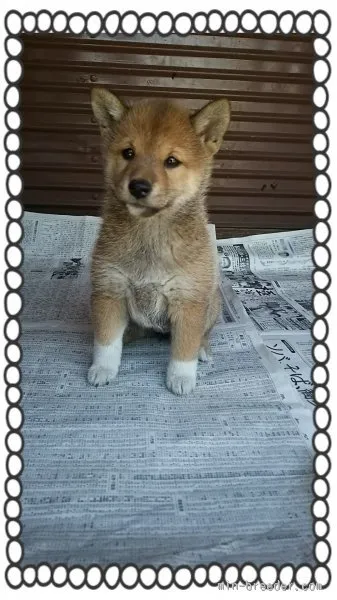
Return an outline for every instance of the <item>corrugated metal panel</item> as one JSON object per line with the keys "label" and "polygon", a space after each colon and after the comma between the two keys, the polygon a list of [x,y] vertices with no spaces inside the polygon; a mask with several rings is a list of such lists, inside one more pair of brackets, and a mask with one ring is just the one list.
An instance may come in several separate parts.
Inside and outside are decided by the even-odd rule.
{"label": "corrugated metal panel", "polygon": [[102,35],[99,39],[38,34],[24,36],[24,76],[22,86],[24,203],[28,209],[48,211],[98,214],[102,189],[102,176],[99,133],[90,106],[90,89],[93,85],[106,86],[129,103],[145,97],[162,97],[179,99],[192,111],[199,108],[208,101],[224,95],[232,101],[232,121],[220,152],[216,159],[208,203],[211,220],[216,224],[218,236],[272,230],[311,227],[313,223],[314,178],[311,140],[312,136],[313,50],[311,37],[305,36],[286,36],[240,35],[233,37],[210,35],[154,37],[112,38]]}

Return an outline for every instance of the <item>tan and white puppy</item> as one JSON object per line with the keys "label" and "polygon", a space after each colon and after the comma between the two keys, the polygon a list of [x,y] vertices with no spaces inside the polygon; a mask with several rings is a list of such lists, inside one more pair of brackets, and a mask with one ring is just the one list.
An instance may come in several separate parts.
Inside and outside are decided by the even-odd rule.
{"label": "tan and white puppy", "polygon": [[211,174],[213,156],[219,149],[230,120],[230,107],[227,99],[220,99],[209,104],[191,117],[186,109],[166,101],[158,100],[144,101],[128,108],[114,95],[104,89],[94,88],[92,92],[92,107],[101,132],[104,163],[105,191],[102,225],[92,259],[92,317],[94,329],[94,343],[93,362],[88,374],[88,381],[95,386],[107,384],[117,376],[121,360],[123,339],[130,326],[171,334],[171,356],[167,373],[167,388],[177,394],[187,394],[195,388],[198,359],[206,359],[208,335],[218,316],[220,303],[217,275],[217,266],[208,231],[205,197]]}

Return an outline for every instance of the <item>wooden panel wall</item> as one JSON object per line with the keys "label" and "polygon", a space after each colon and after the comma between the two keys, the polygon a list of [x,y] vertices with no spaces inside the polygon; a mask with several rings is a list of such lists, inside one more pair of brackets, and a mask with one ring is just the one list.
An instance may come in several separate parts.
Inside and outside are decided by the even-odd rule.
{"label": "wooden panel wall", "polygon": [[217,156],[208,203],[210,221],[216,224],[217,237],[311,227],[313,222],[314,183],[312,136],[313,50],[311,36],[285,36],[241,35],[230,37],[211,35],[154,37],[112,38],[103,35],[98,39],[79,37],[37,34],[21,36],[24,42],[22,96],[22,151],[24,186],[23,201],[27,209],[63,213],[98,214],[102,189],[102,176],[99,133],[90,108],[90,88],[96,84],[115,91],[128,104],[147,96],[180,99],[191,111],[199,108],[208,101],[224,95],[232,101],[232,122],[220,152]]}

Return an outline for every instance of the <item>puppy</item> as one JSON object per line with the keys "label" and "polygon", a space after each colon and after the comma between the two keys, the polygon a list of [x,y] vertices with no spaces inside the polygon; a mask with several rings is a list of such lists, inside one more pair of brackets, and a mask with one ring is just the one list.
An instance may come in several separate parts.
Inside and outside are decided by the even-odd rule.
{"label": "puppy", "polygon": [[91,275],[92,287],[91,309],[94,332],[93,362],[88,374],[89,383],[96,386],[110,383],[117,375],[120,366],[124,334],[133,324],[142,329],[171,334],[171,353],[166,380],[168,389],[179,395],[189,393],[195,388],[198,358],[206,360],[208,335],[218,316],[220,303],[217,275],[218,269],[208,230],[205,197],[211,174],[213,156],[219,149],[230,120],[230,107],[227,99],[220,99],[209,104],[192,116],[183,108],[164,100],[143,101],[128,108],[114,95],[104,89],[94,88],[92,92],[92,109],[100,127],[104,165],[105,190],[102,225],[93,254]]}

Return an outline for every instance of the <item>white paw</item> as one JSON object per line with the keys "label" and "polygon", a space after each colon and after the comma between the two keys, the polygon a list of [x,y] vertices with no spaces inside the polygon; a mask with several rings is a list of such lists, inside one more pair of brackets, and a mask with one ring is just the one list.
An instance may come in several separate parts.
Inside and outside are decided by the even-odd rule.
{"label": "white paw", "polygon": [[94,344],[93,363],[88,372],[88,382],[92,385],[97,386],[109,384],[117,376],[121,360],[122,346],[122,333],[110,345],[101,345],[95,341]]}
{"label": "white paw", "polygon": [[194,390],[196,386],[197,361],[182,361],[172,360],[169,365],[167,375],[167,386],[169,390],[178,395],[183,395],[188,394]]}
{"label": "white paw", "polygon": [[91,366],[88,372],[88,381],[91,385],[95,385],[97,387],[100,385],[108,385],[112,380],[116,378],[118,371],[115,369],[109,369],[106,367],[102,367],[99,365],[91,365]]}
{"label": "white paw", "polygon": [[96,364],[93,364],[90,368],[88,372],[88,382],[92,385],[97,387],[103,385],[108,385],[112,380],[116,378],[118,370],[111,368],[104,367]]}
{"label": "white paw", "polygon": [[208,362],[209,358],[210,358],[210,354],[208,353],[204,347],[201,347],[199,351],[198,356],[199,361],[204,362]]}

